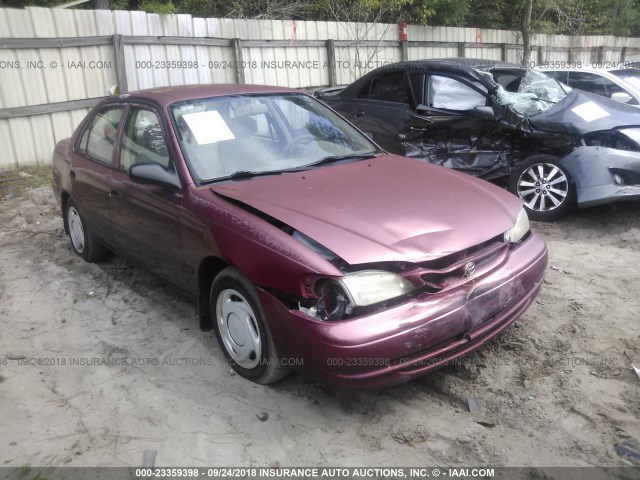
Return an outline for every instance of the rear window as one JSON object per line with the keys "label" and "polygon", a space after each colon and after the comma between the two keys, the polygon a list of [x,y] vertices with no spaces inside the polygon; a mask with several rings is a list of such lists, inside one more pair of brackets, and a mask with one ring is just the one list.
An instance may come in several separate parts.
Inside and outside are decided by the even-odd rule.
{"label": "rear window", "polygon": [[111,166],[116,137],[123,111],[123,107],[119,106],[115,107],[111,106],[99,110],[87,127],[82,136],[78,146],[78,153],[82,154],[96,161]]}

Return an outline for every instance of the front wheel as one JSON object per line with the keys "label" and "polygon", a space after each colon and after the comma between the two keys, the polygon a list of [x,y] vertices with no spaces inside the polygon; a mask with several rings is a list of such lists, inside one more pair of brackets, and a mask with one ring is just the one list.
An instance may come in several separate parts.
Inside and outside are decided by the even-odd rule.
{"label": "front wheel", "polygon": [[283,364],[276,350],[262,312],[255,287],[236,269],[230,267],[219,273],[212,284],[210,296],[211,313],[215,322],[218,341],[231,367],[241,376],[259,384],[268,384],[273,383],[287,375],[289,371]]}
{"label": "front wheel", "polygon": [[566,169],[557,163],[557,158],[550,155],[534,155],[515,167],[509,178],[509,190],[523,201],[525,208],[530,219],[541,221],[553,221],[565,215],[571,208],[574,202],[575,188]]}

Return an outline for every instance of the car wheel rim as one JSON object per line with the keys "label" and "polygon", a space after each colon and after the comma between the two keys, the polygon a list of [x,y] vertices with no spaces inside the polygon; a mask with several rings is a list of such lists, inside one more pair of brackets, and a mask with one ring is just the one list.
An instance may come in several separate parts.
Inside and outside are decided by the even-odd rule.
{"label": "car wheel rim", "polygon": [[222,341],[229,355],[241,367],[247,369],[255,368],[259,364],[261,357],[261,338],[255,313],[248,302],[238,291],[231,289],[226,289],[219,294],[216,304],[216,310],[217,324]]}
{"label": "car wheel rim", "polygon": [[75,207],[70,207],[68,211],[68,223],[70,236],[72,243],[74,247],[79,253],[83,253],[85,245],[85,238],[83,225],[79,214]]}
{"label": "car wheel rim", "polygon": [[518,179],[517,188],[518,195],[530,210],[541,212],[546,212],[554,210],[561,206],[567,200],[569,192],[569,183],[565,174],[558,166],[547,163],[539,163],[531,166],[524,170]]}

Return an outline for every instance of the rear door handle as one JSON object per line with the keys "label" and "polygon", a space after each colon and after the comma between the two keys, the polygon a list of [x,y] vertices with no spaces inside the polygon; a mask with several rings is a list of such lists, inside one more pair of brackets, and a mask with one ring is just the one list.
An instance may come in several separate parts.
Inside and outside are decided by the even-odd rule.
{"label": "rear door handle", "polygon": [[75,179],[76,176],[75,171],[71,170],[69,174],[71,179]]}
{"label": "rear door handle", "polygon": [[111,198],[119,198],[121,196],[120,193],[114,190],[112,190],[108,193],[108,197]]}
{"label": "rear door handle", "polygon": [[352,111],[352,115],[356,117],[362,116],[366,114],[365,113],[363,110],[359,109],[356,109]]}

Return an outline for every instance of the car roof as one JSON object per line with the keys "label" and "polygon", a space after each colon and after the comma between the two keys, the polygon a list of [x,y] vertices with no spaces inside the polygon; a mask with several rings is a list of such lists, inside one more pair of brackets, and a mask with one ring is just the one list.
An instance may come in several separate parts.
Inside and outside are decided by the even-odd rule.
{"label": "car roof", "polygon": [[371,79],[382,72],[390,72],[403,71],[410,72],[416,70],[429,69],[433,71],[448,72],[468,75],[489,89],[496,88],[497,84],[479,73],[475,69],[480,67],[489,68],[498,68],[521,69],[521,67],[515,64],[499,61],[474,58],[440,58],[442,59],[418,60],[399,62],[382,66],[372,70],[349,85],[343,90],[336,95],[341,96],[348,96],[364,87]]}
{"label": "car roof", "polygon": [[379,67],[379,69],[398,69],[398,70],[440,66],[453,66],[473,68],[482,67],[498,67],[521,68],[519,65],[501,61],[487,59],[473,58],[442,58],[438,59],[430,59],[406,61],[399,62]]}
{"label": "car roof", "polygon": [[176,102],[205,98],[218,97],[234,95],[259,94],[268,93],[289,93],[293,92],[300,93],[299,91],[289,88],[275,86],[271,86],[244,84],[202,84],[198,85],[188,85],[161,87],[131,92],[112,97],[108,100],[116,99],[125,101],[140,100],[149,100],[159,104],[164,107]]}
{"label": "car roof", "polygon": [[611,68],[611,69],[591,67],[572,67],[558,68],[538,66],[534,68],[542,73],[547,72],[585,72],[592,73],[601,74],[605,76],[609,74],[613,70],[620,70]]}

